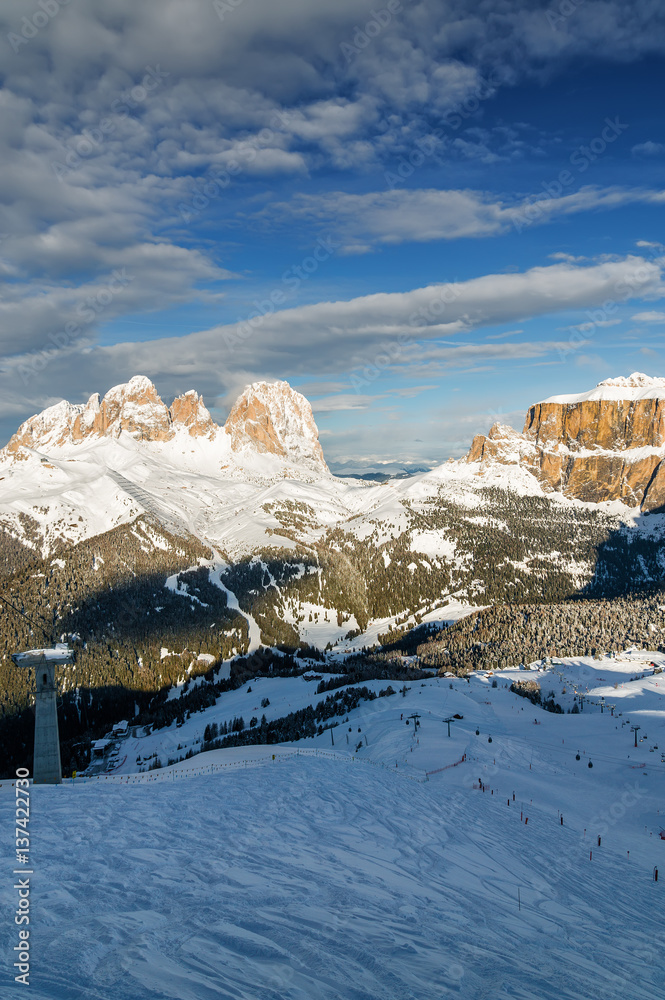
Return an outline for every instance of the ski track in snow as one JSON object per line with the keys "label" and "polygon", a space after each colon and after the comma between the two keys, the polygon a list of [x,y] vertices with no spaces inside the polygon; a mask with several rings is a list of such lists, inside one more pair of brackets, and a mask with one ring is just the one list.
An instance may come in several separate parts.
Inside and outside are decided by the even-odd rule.
{"label": "ski track in snow", "polygon": [[[116,787],[91,785],[33,789],[35,920],[30,995],[38,1000],[146,1000],[150,998],[268,1000],[333,1000],[424,1000],[446,996],[567,1000],[630,998],[662,1000],[664,919],[654,912],[654,885],[640,877],[627,878],[620,858],[611,855],[585,866],[577,834],[565,829],[555,843],[487,795],[466,796],[464,808],[451,816],[445,784],[416,785],[386,771],[344,761],[301,757],[276,764],[182,783]],[[517,910],[517,885],[521,886],[522,910]],[[4,996],[23,995],[14,984]]]}
{"label": "ski track in snow", "polygon": [[227,598],[227,607],[232,610],[235,610],[246,619],[248,625],[249,635],[249,640],[248,653],[253,653],[262,645],[260,628],[258,624],[251,614],[243,610],[240,606],[236,594],[227,588],[222,582],[221,577],[223,573],[228,567],[224,560],[209,564],[209,579],[212,584],[216,586],[226,594]]}

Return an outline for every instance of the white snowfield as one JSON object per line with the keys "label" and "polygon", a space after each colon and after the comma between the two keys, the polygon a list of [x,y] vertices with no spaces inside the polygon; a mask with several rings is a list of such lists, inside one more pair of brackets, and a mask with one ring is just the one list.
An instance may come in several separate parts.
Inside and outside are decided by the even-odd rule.
{"label": "white snowfield", "polygon": [[50,453],[32,452],[23,461],[0,460],[0,475],[3,479],[0,518],[21,536],[18,514],[28,514],[38,522],[46,553],[60,536],[74,543],[132,521],[140,514],[149,513],[173,532],[188,532],[235,555],[253,550],[261,545],[294,546],[288,538],[272,536],[282,525],[264,506],[303,500],[316,510],[318,524],[311,537],[318,538],[327,527],[357,513],[356,494],[373,492],[371,487],[357,480],[334,480],[330,475],[320,476],[273,455],[243,454],[238,458],[229,452],[221,455],[216,441],[193,439],[183,434],[168,442],[142,442],[123,432],[119,437],[98,439],[64,446]]}
{"label": "white snowfield", "polygon": [[633,401],[644,399],[665,399],[665,378],[648,376],[643,373],[636,372],[629,376],[620,376],[603,380],[593,389],[580,394],[573,394],[555,395],[543,401],[547,403],[555,403],[572,404],[591,400],[620,401],[626,400]]}
{"label": "white snowfield", "polygon": [[[664,816],[665,674],[653,673],[665,656],[638,652],[617,659],[556,661],[549,669],[474,675],[470,681],[441,679],[410,683],[408,692],[364,703],[333,731],[295,745],[238,748],[202,754],[171,769],[31,789],[31,969],[29,990],[11,980],[16,929],[8,918],[1,941],[4,972],[3,999],[29,995],[36,1000],[413,1000],[460,997],[470,1000],[663,1000],[665,979],[665,841],[659,838]],[[195,718],[199,726],[221,712],[249,714],[264,693],[277,708],[279,679],[274,677],[220,697],[217,707]],[[567,709],[576,690],[586,696],[582,714],[549,714],[507,690],[511,679],[535,680]],[[0,789],[3,869],[13,870],[14,788],[6,781]],[[313,683],[294,677],[283,681],[287,699],[318,701]],[[0,900],[7,915],[17,907],[11,874],[0,883]],[[640,725],[636,749],[631,725]],[[416,735],[410,715],[421,716]]]}

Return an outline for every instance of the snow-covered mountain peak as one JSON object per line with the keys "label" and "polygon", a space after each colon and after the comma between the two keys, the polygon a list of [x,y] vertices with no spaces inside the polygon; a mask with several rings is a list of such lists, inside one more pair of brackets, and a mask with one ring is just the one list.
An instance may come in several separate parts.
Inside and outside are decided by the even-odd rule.
{"label": "snow-covered mountain peak", "polygon": [[598,383],[598,387],[605,386],[615,386],[623,388],[660,388],[665,389],[665,378],[650,376],[639,372],[635,372],[628,376],[620,376],[606,379]]}
{"label": "snow-covered mountain peak", "polygon": [[463,461],[469,463],[480,463],[483,472],[497,463],[504,464],[519,463],[533,451],[533,447],[524,437],[511,426],[497,421],[492,426],[487,435],[476,435],[473,440],[470,451]]}
{"label": "snow-covered mountain peak", "polygon": [[170,412],[159,396],[152,381],[144,376],[134,376],[126,383],[115,386],[107,392],[100,406],[100,419],[92,423],[91,432],[105,435],[112,434],[116,436],[124,431],[141,440],[167,440],[172,436]]}
{"label": "snow-covered mountain peak", "polygon": [[125,432],[136,440],[150,442],[171,440],[180,428],[185,428],[190,436],[212,438],[219,430],[197,392],[192,390],[176,398],[170,408],[164,403],[150,379],[144,376],[134,376],[128,382],[113,386],[101,399],[98,393],[91,395],[86,404],[72,404],[63,400],[24,422],[7,445],[4,454],[20,456],[25,449],[44,452],[81,442],[91,438],[117,438]]}
{"label": "snow-covered mountain peak", "polygon": [[254,451],[273,454],[296,464],[321,472],[328,472],[318,437],[318,430],[313,417],[311,405],[303,395],[297,392],[285,381],[270,382],[258,381],[247,387],[234,405],[225,424],[226,433],[230,435],[233,450],[238,452],[249,448]]}
{"label": "snow-covered mountain peak", "polygon": [[155,400],[159,399],[154,384],[147,376],[136,375],[131,377],[129,381],[125,383],[121,383],[109,389],[104,398],[105,400],[110,401],[119,397],[119,399],[149,397]]}
{"label": "snow-covered mountain peak", "polygon": [[67,400],[62,400],[22,423],[10,441],[6,449],[10,454],[19,452],[21,448],[58,447],[71,439],[71,428],[84,407],[71,405]]}
{"label": "snow-covered mountain peak", "polygon": [[546,404],[575,404],[590,401],[628,401],[644,399],[665,399],[665,378],[652,376],[637,371],[628,376],[619,376],[608,378],[598,383],[596,387],[589,391],[578,394],[571,394],[552,396],[542,402]]}
{"label": "snow-covered mountain peak", "polygon": [[25,421],[3,451],[5,458],[22,458],[28,450],[45,453],[91,439],[118,438],[124,433],[141,442],[168,442],[184,432],[186,438],[224,439],[238,455],[270,455],[314,472],[328,472],[318,438],[318,432],[309,402],[285,381],[274,382],[260,381],[248,386],[233,406],[223,430],[213,420],[200,395],[192,389],[177,397],[169,407],[163,402],[150,378],[139,375],[113,387],[102,398],[95,392],[85,404],[72,404],[63,400]]}

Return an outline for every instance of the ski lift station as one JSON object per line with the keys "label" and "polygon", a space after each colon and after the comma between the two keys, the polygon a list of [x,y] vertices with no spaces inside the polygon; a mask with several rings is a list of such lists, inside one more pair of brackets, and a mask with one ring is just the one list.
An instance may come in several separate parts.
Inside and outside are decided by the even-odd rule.
{"label": "ski lift station", "polygon": [[37,784],[59,784],[62,780],[62,775],[57,710],[55,671],[56,667],[70,665],[74,663],[74,654],[66,644],[56,644],[55,647],[30,650],[12,655],[13,662],[18,668],[35,668],[35,727],[33,773],[33,781]]}
{"label": "ski lift station", "polygon": [[92,749],[94,756],[99,757],[103,757],[107,748],[111,742],[109,739],[100,739],[92,744]]}

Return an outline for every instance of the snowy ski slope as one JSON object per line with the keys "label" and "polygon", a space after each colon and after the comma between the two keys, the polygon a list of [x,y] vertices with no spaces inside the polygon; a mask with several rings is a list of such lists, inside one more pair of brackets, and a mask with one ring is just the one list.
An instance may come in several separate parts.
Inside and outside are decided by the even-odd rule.
{"label": "snowy ski slope", "polygon": [[[637,652],[615,660],[563,660],[546,672],[509,671],[462,680],[437,679],[411,683],[408,693],[364,703],[334,730],[335,748],[328,733],[293,746],[236,748],[199,755],[171,769],[32,789],[33,899],[31,996],[37,1000],[128,1000],[240,998],[244,1000],[425,1000],[447,997],[535,1000],[663,1000],[665,980],[663,881],[652,881],[654,864],[665,870],[663,778],[665,676],[652,671],[665,657]],[[511,679],[533,679],[562,699],[575,687],[587,695],[580,715],[547,713],[507,690]],[[268,693],[275,712],[283,709],[275,677],[222,696],[216,707],[196,719],[204,724],[216,714],[248,713]],[[6,781],[0,790],[3,859],[10,852],[14,789]],[[286,705],[316,697],[313,683],[294,677],[283,681]],[[15,930],[7,925],[1,944],[5,968],[10,967]],[[10,876],[0,890],[5,913],[16,907]],[[627,719],[649,733],[636,749]],[[616,714],[600,710],[600,697],[611,690]],[[417,736],[405,720],[416,711],[421,717]],[[2,997],[25,995],[9,981]],[[456,714],[449,737],[443,720]]]}

